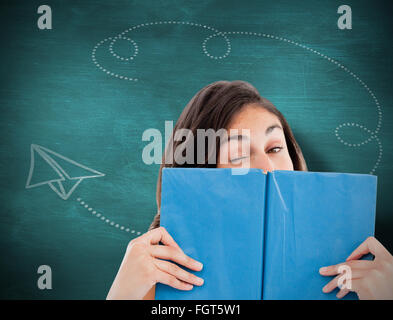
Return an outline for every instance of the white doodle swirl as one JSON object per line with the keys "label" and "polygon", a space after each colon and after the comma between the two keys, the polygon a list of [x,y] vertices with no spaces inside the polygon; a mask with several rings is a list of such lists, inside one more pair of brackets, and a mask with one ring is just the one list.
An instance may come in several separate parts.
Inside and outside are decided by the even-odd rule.
{"label": "white doodle swirl", "polygon": [[[378,137],[382,123],[382,108],[377,98],[374,93],[364,81],[355,73],[338,61],[316,50],[305,45],[286,38],[264,33],[240,31],[232,31],[228,32],[220,31],[210,26],[197,23],[182,21],[155,21],[141,24],[131,27],[122,32],[114,37],[109,37],[99,42],[94,46],[91,56],[93,63],[103,72],[113,77],[124,80],[133,81],[138,81],[138,79],[124,75],[120,75],[105,68],[98,62],[96,55],[97,49],[106,43],[110,41],[109,46],[109,52],[117,59],[124,61],[129,61],[134,60],[138,54],[138,45],[133,39],[127,36],[131,32],[140,28],[163,25],[181,25],[199,28],[211,31],[213,33],[202,41],[202,53],[211,59],[218,60],[224,59],[228,57],[232,51],[232,47],[229,36],[236,35],[259,37],[280,41],[293,45],[308,51],[332,63],[355,79],[366,91],[370,96],[376,107],[377,113],[377,124],[375,129],[371,130],[361,124],[352,122],[350,123],[343,123],[337,126],[334,130],[334,134],[338,141],[346,146],[353,148],[362,146],[374,140],[376,141],[378,148],[378,155],[375,164],[368,174],[374,174],[376,170],[381,162],[383,151],[382,143]],[[340,130],[345,127],[353,127],[358,128],[366,132],[368,136],[364,141],[356,143],[351,143],[343,139],[340,134]],[[210,40],[219,36],[223,37],[227,47],[225,53],[220,56],[210,54],[206,46]],[[120,38],[131,42],[134,47],[134,53],[129,57],[123,57],[115,52],[113,46]]]}

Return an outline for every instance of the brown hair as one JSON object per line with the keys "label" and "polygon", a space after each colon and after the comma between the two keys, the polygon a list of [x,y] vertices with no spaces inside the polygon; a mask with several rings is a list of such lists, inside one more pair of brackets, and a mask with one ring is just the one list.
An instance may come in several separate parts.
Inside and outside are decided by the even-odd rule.
{"label": "brown hair", "polygon": [[307,171],[306,163],[301,150],[293,135],[291,128],[282,114],[271,102],[261,96],[257,90],[249,83],[242,81],[217,81],[206,86],[199,91],[191,100],[184,109],[179,118],[173,130],[172,135],[164,153],[159,171],[157,182],[156,200],[157,204],[157,212],[148,230],[156,228],[160,226],[161,186],[162,168],[167,167],[216,167],[216,164],[209,164],[208,158],[215,157],[216,161],[219,155],[219,143],[213,155],[208,148],[205,152],[205,164],[197,164],[196,154],[198,153],[194,152],[194,164],[187,163],[180,165],[174,161],[169,164],[165,164],[165,158],[170,156],[173,160],[173,150],[180,144],[185,141],[174,141],[174,134],[180,129],[190,129],[193,135],[191,139],[196,139],[196,135],[197,129],[212,129],[216,131],[226,128],[233,117],[237,113],[247,104],[254,104],[258,105],[277,116],[282,126],[289,154],[293,164],[294,170],[303,171]]}

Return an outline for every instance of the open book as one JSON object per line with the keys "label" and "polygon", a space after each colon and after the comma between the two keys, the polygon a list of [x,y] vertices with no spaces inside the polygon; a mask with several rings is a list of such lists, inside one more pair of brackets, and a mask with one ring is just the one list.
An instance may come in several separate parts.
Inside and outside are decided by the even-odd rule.
{"label": "open book", "polygon": [[[320,267],[344,262],[351,252],[369,236],[374,235],[377,183],[377,176],[362,174],[311,172],[278,170],[264,174],[262,170],[252,168],[246,175],[233,175],[232,169],[163,168],[162,176],[161,225],[165,227],[186,254],[203,263],[203,270],[194,273],[206,280],[201,287],[196,286],[190,291],[181,291],[162,284],[156,285],[156,299],[336,299],[337,289],[329,294],[322,293],[322,288],[333,277],[324,277],[319,274]],[[346,299],[357,298],[356,294],[350,293]]]}

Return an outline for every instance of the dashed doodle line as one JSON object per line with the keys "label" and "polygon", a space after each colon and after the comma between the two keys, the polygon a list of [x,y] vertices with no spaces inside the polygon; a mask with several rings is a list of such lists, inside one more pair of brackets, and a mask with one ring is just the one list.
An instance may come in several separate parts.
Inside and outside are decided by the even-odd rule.
{"label": "dashed doodle line", "polygon": [[103,221],[109,225],[129,233],[139,235],[142,233],[138,231],[138,232],[133,229],[126,227],[115,222],[111,220],[106,217],[101,213],[95,210],[79,197],[78,196],[77,201],[82,206],[88,210],[92,215],[98,218]]}
{"label": "dashed doodle line", "polygon": [[[381,161],[383,152],[382,144],[377,135],[380,131],[382,120],[382,111],[380,103],[373,92],[363,80],[356,74],[342,64],[316,50],[292,40],[286,38],[264,33],[239,31],[231,32],[222,32],[212,27],[206,25],[184,21],[156,21],[137,25],[129,28],[114,37],[109,37],[97,43],[93,49],[91,57],[94,64],[102,71],[109,75],[123,80],[138,81],[138,79],[122,75],[112,72],[105,68],[97,61],[96,54],[96,50],[107,41],[111,40],[109,47],[109,51],[114,57],[123,61],[130,61],[135,59],[139,52],[139,48],[136,42],[125,34],[140,28],[161,25],[185,25],[209,30],[215,32],[203,40],[202,45],[202,51],[209,58],[217,60],[228,57],[232,49],[230,40],[227,35],[241,35],[254,36],[272,39],[285,42],[307,50],[334,64],[355,79],[367,92],[372,98],[376,106],[378,114],[378,119],[376,129],[372,131],[363,125],[356,123],[345,123],[341,124],[335,128],[334,133],[338,141],[349,147],[359,147],[373,140],[377,141],[379,153],[375,164],[369,173],[374,174]],[[367,132],[370,136],[365,140],[359,143],[350,143],[346,141],[341,137],[339,131],[344,127],[357,127]],[[208,51],[206,46],[209,40],[218,36],[222,36],[226,42],[227,48],[226,52],[220,56],[211,55]],[[134,47],[134,53],[129,57],[122,57],[114,52],[113,45],[120,39],[124,39],[130,41]]]}
{"label": "dashed doodle line", "polygon": [[[232,47],[228,35],[243,35],[261,37],[280,41],[288,43],[304,49],[332,63],[355,79],[367,92],[371,97],[377,109],[378,117],[376,128],[372,131],[362,124],[351,122],[344,123],[339,125],[335,128],[334,133],[339,142],[349,147],[359,147],[368,143],[373,140],[377,141],[379,154],[375,163],[369,174],[374,174],[381,161],[383,152],[382,144],[378,136],[382,122],[382,109],[380,104],[374,93],[364,81],[356,74],[338,61],[327,56],[316,50],[297,42],[286,38],[264,33],[239,31],[229,32],[222,32],[212,27],[201,24],[183,21],[156,21],[154,22],[144,23],[129,28],[114,37],[109,37],[99,42],[94,46],[91,56],[93,62],[100,70],[109,75],[116,78],[135,82],[139,79],[127,76],[118,74],[103,67],[97,60],[96,53],[98,48],[109,41],[109,52],[117,59],[124,61],[134,61],[139,52],[138,44],[132,39],[125,35],[134,30],[145,27],[161,25],[183,25],[195,27],[212,31],[214,33],[202,41],[202,52],[211,59],[218,60],[225,59],[231,53]],[[355,127],[367,132],[370,137],[359,143],[350,143],[346,141],[341,137],[339,131],[344,127]],[[224,38],[227,48],[226,52],[220,56],[216,56],[209,53],[207,47],[207,42],[218,35]],[[121,39],[129,41],[134,46],[134,51],[132,55],[128,57],[123,57],[114,52],[114,44]],[[104,217],[101,217],[102,220],[129,233],[130,229],[115,223]],[[98,214],[93,213],[93,209],[85,205],[86,208],[98,217]],[[135,233],[135,230],[131,230],[131,233]]]}

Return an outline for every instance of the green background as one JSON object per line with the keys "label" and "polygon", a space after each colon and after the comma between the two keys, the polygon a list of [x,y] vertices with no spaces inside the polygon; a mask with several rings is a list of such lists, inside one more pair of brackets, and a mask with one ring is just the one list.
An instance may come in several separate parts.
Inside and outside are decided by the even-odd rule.
{"label": "green background", "polygon": [[[392,2],[374,1],[213,1],[2,1],[0,10],[1,26],[0,76],[1,139],[0,156],[0,247],[2,254],[0,268],[1,298],[104,299],[116,273],[128,242],[140,232],[146,231],[156,211],[155,194],[158,165],[145,165],[141,157],[143,148],[142,133],[149,128],[158,128],[164,135],[164,120],[177,120],[181,111],[194,94],[206,84],[219,80],[245,80],[250,82],[286,116],[303,151],[310,171],[373,173],[378,176],[378,190],[376,236],[389,250],[393,250],[392,143],[393,139],[392,102]],[[29,189],[25,188],[30,165],[30,147],[32,143],[40,145],[105,174],[102,178],[83,180],[68,200],[63,200],[46,185]],[[112,56],[108,49],[108,40],[97,49],[96,58],[100,65],[114,73],[139,79],[135,81],[123,80],[104,73],[92,61],[92,49],[102,40],[115,36],[131,27],[158,21],[191,22],[211,27],[223,32],[242,32],[238,34],[228,34],[231,46],[229,55],[222,59],[212,59],[203,53],[202,41],[215,33],[207,28],[175,23],[144,26],[128,33],[138,46],[138,53],[133,61],[121,61]],[[358,76],[372,91],[381,106],[380,130],[375,138],[359,147],[351,147],[340,142],[335,135],[335,128],[344,123],[355,123],[353,127],[343,127],[340,134],[347,143],[358,144],[369,138],[370,134],[355,125],[361,125],[374,132],[378,124],[378,112],[374,99],[360,82],[336,64],[300,46],[270,38],[251,35],[244,32],[263,33],[289,39],[330,57]],[[43,3],[52,7],[53,30],[39,30],[37,26],[37,7]],[[53,273],[53,290],[37,289],[37,267],[44,264],[50,265]],[[352,7],[353,30],[339,30],[337,26],[337,9],[343,3]],[[211,55],[224,55],[228,45],[220,35],[207,41],[207,49]],[[78,197],[109,219],[136,232],[123,231],[100,220],[78,202]],[[121,56],[132,56],[134,48],[130,41],[119,40],[112,47]],[[37,162],[38,178],[44,181],[52,173],[44,164]],[[381,160],[373,171],[381,152]]]}

